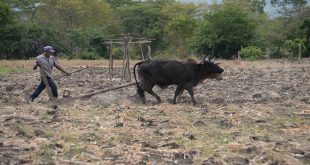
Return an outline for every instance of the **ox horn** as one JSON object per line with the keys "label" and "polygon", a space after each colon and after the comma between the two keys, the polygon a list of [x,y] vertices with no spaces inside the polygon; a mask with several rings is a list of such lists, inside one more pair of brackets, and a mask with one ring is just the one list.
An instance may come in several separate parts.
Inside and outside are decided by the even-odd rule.
{"label": "ox horn", "polygon": [[214,56],[211,61],[214,62],[215,62],[215,56]]}
{"label": "ox horn", "polygon": [[204,63],[210,61],[210,57],[208,56],[204,57],[203,56],[202,62]]}
{"label": "ox horn", "polygon": [[214,58],[210,61],[217,65],[221,63],[219,62],[217,62],[215,61],[216,57],[212,57]]}

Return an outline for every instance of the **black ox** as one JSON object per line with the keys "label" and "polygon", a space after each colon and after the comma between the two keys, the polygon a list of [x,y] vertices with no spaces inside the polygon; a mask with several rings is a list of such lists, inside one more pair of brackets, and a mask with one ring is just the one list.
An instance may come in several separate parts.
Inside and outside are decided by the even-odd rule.
{"label": "black ox", "polygon": [[[173,100],[174,105],[176,103],[176,99],[178,95],[182,94],[184,89],[188,91],[191,97],[192,102],[195,106],[196,102],[194,98],[194,94],[193,87],[197,85],[207,78],[221,79],[221,74],[224,70],[206,56],[202,61],[203,62],[198,63],[191,61],[160,60],[148,60],[137,63],[134,67],[134,75],[137,87],[137,92],[142,100],[144,104],[146,101],[144,93],[146,91],[157,99],[158,103],[161,103],[161,98],[152,90],[155,85],[157,85],[162,88],[164,88],[170,85],[177,85],[177,86]],[[138,65],[138,73],[140,81],[138,84],[136,74],[136,68]]]}

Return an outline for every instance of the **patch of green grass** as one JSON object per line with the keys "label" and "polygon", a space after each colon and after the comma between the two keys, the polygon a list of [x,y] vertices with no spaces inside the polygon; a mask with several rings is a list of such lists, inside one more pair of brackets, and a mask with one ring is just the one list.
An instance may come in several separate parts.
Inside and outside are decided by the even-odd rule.
{"label": "patch of green grass", "polygon": [[42,145],[39,150],[35,153],[34,158],[37,161],[34,161],[38,164],[55,164],[54,159],[53,161],[53,156],[55,156],[55,152],[47,145]]}
{"label": "patch of green grass", "polygon": [[67,132],[69,133],[63,134],[61,135],[61,139],[63,139],[65,143],[74,143],[78,142],[78,137],[79,135],[71,133],[72,132]]}
{"label": "patch of green grass", "polygon": [[81,136],[79,136],[77,140],[80,142],[89,143],[94,143],[98,144],[96,143],[100,142],[100,137],[99,137],[94,133],[86,133],[82,134]]}
{"label": "patch of green grass", "polygon": [[46,121],[50,119],[51,117],[49,114],[45,113],[43,115],[42,113],[41,120]]}
{"label": "patch of green grass", "polygon": [[6,66],[0,66],[0,74],[4,74],[15,73],[24,73],[30,71],[30,70],[23,67],[13,67],[5,65]]}
{"label": "patch of green grass", "polygon": [[276,126],[285,127],[288,125],[295,124],[293,123],[298,124],[299,124],[307,122],[308,121],[303,118],[296,116],[291,116],[289,117],[283,117],[276,120],[274,122]]}
{"label": "patch of green grass", "polygon": [[212,135],[213,133],[213,137],[212,137],[214,142],[217,144],[228,144],[231,140],[231,139],[227,134],[219,132],[213,132]]}
{"label": "patch of green grass", "polygon": [[64,151],[64,156],[71,159],[74,155],[81,154],[81,153],[86,151],[85,147],[81,147],[76,145],[72,145],[74,146],[71,146],[68,150]]}
{"label": "patch of green grass", "polygon": [[184,137],[180,136],[181,137],[176,137],[175,140],[176,143],[180,145],[184,145],[188,140],[187,141]]}
{"label": "patch of green grass", "polygon": [[203,157],[207,157],[213,155],[215,152],[214,148],[211,147],[207,145],[205,145],[202,149],[202,153],[201,153]]}
{"label": "patch of green grass", "polygon": [[34,137],[34,133],[32,127],[31,127],[27,125],[19,124],[21,125],[19,125],[15,128],[18,133],[17,134],[18,136],[27,137],[25,138],[30,138]]}
{"label": "patch of green grass", "polygon": [[226,133],[222,131],[222,130],[215,127],[210,126],[207,131],[209,132],[207,134],[203,136],[204,142],[210,143],[208,142],[210,142],[214,144],[218,144],[220,145],[227,144],[232,141],[230,135]]}
{"label": "patch of green grass", "polygon": [[137,118],[141,116],[141,113],[138,111],[129,111],[127,114],[127,116],[134,118]]}
{"label": "patch of green grass", "polygon": [[241,125],[242,130],[242,134],[246,136],[251,136],[253,135],[265,137],[272,137],[273,133],[274,134],[270,129],[268,125],[256,125],[248,123],[246,123]]}

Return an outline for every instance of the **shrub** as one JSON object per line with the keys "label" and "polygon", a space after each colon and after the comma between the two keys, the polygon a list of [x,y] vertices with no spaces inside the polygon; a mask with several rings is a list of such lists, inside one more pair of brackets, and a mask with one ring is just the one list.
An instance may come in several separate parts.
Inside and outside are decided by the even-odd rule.
{"label": "shrub", "polygon": [[246,59],[247,60],[255,60],[263,57],[263,52],[260,48],[253,46],[248,46],[250,47],[242,48],[241,50],[241,54],[242,58]]}
{"label": "shrub", "polygon": [[80,56],[80,59],[85,60],[94,60],[99,59],[99,55],[95,52],[84,52],[86,53],[82,53]]}
{"label": "shrub", "polygon": [[304,52],[305,52],[307,48],[306,47],[305,42],[307,41],[304,37],[304,39],[297,38],[293,40],[286,40],[284,44],[284,48],[286,52],[285,56],[292,59],[298,55],[299,49],[299,44],[301,47],[301,51]]}
{"label": "shrub", "polygon": [[123,53],[123,48],[121,47],[116,47],[114,48],[113,49],[113,58],[116,59],[123,59],[124,51]]}

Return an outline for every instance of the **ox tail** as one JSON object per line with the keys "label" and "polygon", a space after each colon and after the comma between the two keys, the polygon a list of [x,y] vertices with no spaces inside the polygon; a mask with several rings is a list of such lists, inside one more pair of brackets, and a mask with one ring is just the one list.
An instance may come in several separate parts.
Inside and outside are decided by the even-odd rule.
{"label": "ox tail", "polygon": [[139,62],[135,64],[133,69],[134,71],[134,76],[136,85],[139,90],[141,90],[141,86],[140,88],[138,81],[137,83],[136,72],[136,67],[143,63],[145,61],[140,61],[142,62]]}

